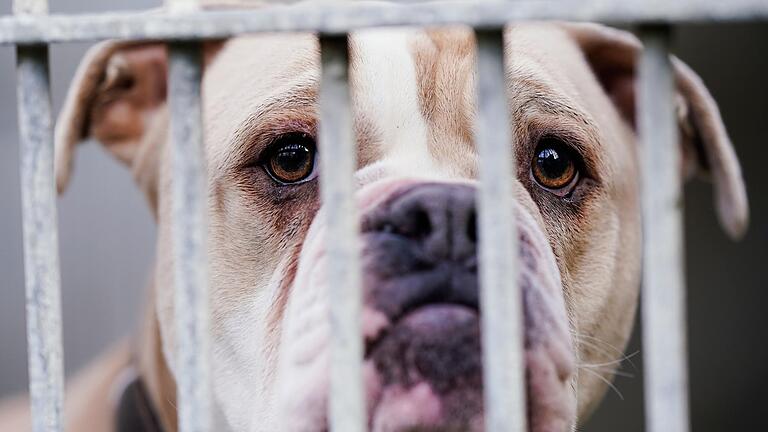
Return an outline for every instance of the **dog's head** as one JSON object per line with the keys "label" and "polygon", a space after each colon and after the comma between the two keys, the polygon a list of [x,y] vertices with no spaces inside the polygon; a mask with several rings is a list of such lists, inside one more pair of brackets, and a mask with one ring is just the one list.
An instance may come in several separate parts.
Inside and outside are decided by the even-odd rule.
{"label": "dog's head", "polygon": [[[466,28],[434,30],[399,29],[362,31],[351,36],[351,79],[357,148],[357,200],[361,215],[366,391],[370,425],[376,431],[429,430],[481,430],[483,415],[479,318],[476,196],[478,161],[474,142],[474,38]],[[507,30],[508,92],[516,139],[512,149],[518,169],[512,186],[520,257],[519,283],[524,309],[529,424],[534,431],[568,431],[597,404],[627,341],[636,308],[641,258],[638,151],[633,122],[635,71],[640,45],[630,34],[594,25],[525,24]],[[245,37],[205,45],[204,114],[208,176],[214,395],[226,426],[234,430],[325,431],[329,367],[329,296],[324,265],[327,238],[318,184],[317,102],[320,52],[315,36],[282,34]],[[158,260],[154,290],[154,311],[162,354],[144,370],[160,412],[172,410],[173,389],[157,377],[167,364],[173,377],[174,345],[170,201],[170,148],[167,144],[166,55],[163,45],[108,43],[94,49],[78,73],[58,126],[57,168],[60,189],[67,182],[75,143],[92,136],[132,169],[159,222]],[[747,222],[746,200],[739,168],[716,107],[700,80],[682,63],[675,61],[681,134],[682,174],[709,173],[715,185],[720,218],[729,234],[740,235]]]}

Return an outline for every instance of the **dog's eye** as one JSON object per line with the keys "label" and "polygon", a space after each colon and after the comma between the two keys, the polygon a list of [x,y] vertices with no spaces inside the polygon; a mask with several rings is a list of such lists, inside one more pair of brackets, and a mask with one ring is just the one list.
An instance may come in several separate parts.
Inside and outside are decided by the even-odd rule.
{"label": "dog's eye", "polygon": [[268,152],[264,165],[266,170],[273,179],[282,184],[294,184],[309,180],[312,176],[315,170],[315,165],[316,147],[313,139],[309,135],[303,134],[290,134],[282,137],[273,143]]}
{"label": "dog's eye", "polygon": [[563,196],[567,195],[575,184],[579,174],[579,170],[577,165],[578,157],[572,149],[559,139],[551,137],[545,137],[539,143],[535,151],[535,154],[531,169],[534,179],[543,187],[558,195]]}

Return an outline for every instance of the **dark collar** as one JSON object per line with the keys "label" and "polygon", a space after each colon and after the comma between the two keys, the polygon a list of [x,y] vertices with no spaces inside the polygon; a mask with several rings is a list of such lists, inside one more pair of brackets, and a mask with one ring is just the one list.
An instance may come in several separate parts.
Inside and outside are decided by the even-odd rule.
{"label": "dark collar", "polygon": [[145,387],[140,378],[136,378],[124,390],[119,402],[115,420],[117,432],[164,432],[150,401],[148,394]]}

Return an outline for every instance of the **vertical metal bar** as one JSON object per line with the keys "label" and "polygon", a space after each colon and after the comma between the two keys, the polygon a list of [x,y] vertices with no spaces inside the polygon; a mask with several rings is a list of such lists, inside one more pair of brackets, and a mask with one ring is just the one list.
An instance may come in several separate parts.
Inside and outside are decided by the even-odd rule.
{"label": "vertical metal bar", "polygon": [[[53,163],[53,143],[50,86],[48,63],[48,47],[44,45],[17,46],[18,98],[18,109],[21,163],[20,172],[21,177],[26,298],[28,357],[30,400],[33,432],[57,432],[63,429],[62,409],[63,401],[63,359],[57,223],[56,198]],[[15,0],[13,6],[15,14],[47,14],[48,8],[46,0]]]}
{"label": "vertical metal bar", "polygon": [[669,44],[669,29],[664,27],[643,28],[641,34],[645,47],[640,64],[639,101],[639,131],[642,144],[644,258],[642,303],[646,422],[650,432],[687,432],[689,429],[685,311],[685,297],[682,220],[682,194],[679,141],[674,105],[674,80],[668,52]]}
{"label": "vertical metal bar", "polygon": [[518,287],[517,259],[518,255],[512,194],[514,174],[514,136],[509,114],[505,75],[503,30],[477,32],[478,49],[477,53],[478,69],[477,81],[478,101],[478,118],[476,140],[480,155],[480,176],[481,184],[479,196],[482,333],[484,376],[484,393],[486,431],[526,431],[525,370],[523,347],[522,295]]}
{"label": "vertical metal bar", "polygon": [[[177,338],[176,360],[177,374],[177,412],[179,432],[204,432],[212,430],[213,420],[211,407],[209,282],[207,251],[207,188],[201,95],[202,63],[202,45],[198,42],[175,42],[168,44],[169,56],[169,105],[171,116],[170,133],[173,157],[172,203],[175,295],[175,314]],[[170,13],[196,11],[200,6],[200,0],[165,0]]]}
{"label": "vertical metal bar", "polygon": [[177,338],[177,402],[179,430],[183,432],[203,432],[211,430],[210,372],[209,365],[209,317],[207,243],[207,195],[206,172],[202,134],[201,88],[201,45],[195,42],[169,43],[169,100],[171,116],[171,139],[173,147],[173,196],[172,201],[175,296],[175,311]]}
{"label": "vertical metal bar", "polygon": [[330,430],[337,432],[355,432],[365,430],[366,416],[362,367],[363,353],[361,323],[361,275],[359,255],[359,223],[354,199],[356,159],[356,152],[350,104],[350,93],[348,81],[348,53],[347,36],[321,38],[322,76],[320,91],[320,123],[319,127],[321,168],[321,191],[327,225],[326,248],[330,303],[331,331],[331,375],[329,413]]}
{"label": "vertical metal bar", "polygon": [[17,47],[19,129],[21,146],[21,176],[26,299],[29,382],[33,431],[62,431],[63,373],[63,361],[57,224],[53,164],[53,148],[50,89],[48,70],[48,46],[35,45]]}

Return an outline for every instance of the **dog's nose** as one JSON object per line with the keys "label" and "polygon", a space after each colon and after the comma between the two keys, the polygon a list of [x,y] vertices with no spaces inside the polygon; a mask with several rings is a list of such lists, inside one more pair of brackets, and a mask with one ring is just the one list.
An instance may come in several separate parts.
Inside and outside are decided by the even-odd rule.
{"label": "dog's nose", "polygon": [[420,184],[403,191],[399,194],[390,198],[385,205],[380,206],[363,220],[363,232],[391,233],[405,238],[417,244],[427,257],[437,260],[462,261],[475,258],[477,238],[475,195],[475,190],[471,186],[452,184]]}
{"label": "dog's nose", "polygon": [[366,299],[377,309],[393,320],[414,309],[427,304],[438,303],[458,304],[478,310],[477,248],[475,194],[473,187],[453,184],[421,183],[404,188],[396,192],[367,213],[362,219],[362,229],[365,239],[364,264],[366,271]]}

